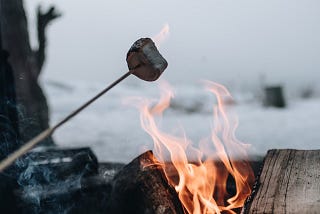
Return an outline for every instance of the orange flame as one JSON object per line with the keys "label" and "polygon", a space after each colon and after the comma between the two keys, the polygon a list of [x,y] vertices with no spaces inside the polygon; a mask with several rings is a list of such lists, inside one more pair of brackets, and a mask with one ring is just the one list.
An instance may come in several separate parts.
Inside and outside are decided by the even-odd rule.
{"label": "orange flame", "polygon": [[152,37],[152,39],[155,43],[155,45],[159,48],[162,43],[168,38],[169,34],[169,25],[167,24],[166,23],[158,34]]}
{"label": "orange flame", "polygon": [[[135,100],[136,107],[138,107],[140,111],[141,126],[152,138],[154,142],[154,153],[157,158],[164,166],[164,170],[170,184],[174,186],[187,213],[193,214],[208,213],[220,213],[223,211],[228,211],[234,213],[233,209],[242,207],[246,198],[251,192],[251,186],[254,180],[253,172],[248,162],[239,160],[239,158],[247,160],[246,149],[248,145],[238,141],[235,137],[235,133],[238,123],[236,116],[228,111],[226,103],[233,99],[227,89],[223,86],[213,82],[205,81],[206,89],[215,95],[217,100],[217,105],[214,106],[214,122],[210,140],[202,140],[199,144],[199,148],[192,146],[191,141],[184,136],[182,137],[173,136],[160,130],[156,118],[161,117],[163,112],[170,106],[170,101],[173,96],[172,88],[166,83],[162,84],[162,94],[160,99],[156,105],[152,106],[152,101],[140,98]],[[232,176],[236,185],[236,193],[230,196],[226,189],[228,176]],[[172,175],[172,164],[179,178],[175,179]],[[170,161],[168,162],[165,157],[169,152],[170,156]],[[196,158],[191,160],[191,156]]]}

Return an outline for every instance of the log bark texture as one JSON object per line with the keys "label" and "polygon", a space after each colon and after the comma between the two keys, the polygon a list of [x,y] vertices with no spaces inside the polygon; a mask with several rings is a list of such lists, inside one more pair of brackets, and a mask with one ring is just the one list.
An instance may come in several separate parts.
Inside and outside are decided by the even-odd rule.
{"label": "log bark texture", "polygon": [[151,151],[148,151],[135,159],[121,170],[114,178],[112,182],[112,192],[110,198],[108,209],[106,213],[123,214],[128,213],[135,214],[184,214],[183,209],[177,194],[172,186],[169,185],[162,168],[156,161]]}
{"label": "log bark texture", "polygon": [[253,193],[249,198],[244,208],[243,213],[319,213],[320,209],[320,150],[271,150],[267,153],[261,173],[258,179]]}
{"label": "log bark texture", "polygon": [[[14,71],[14,78],[16,85],[16,94],[18,110],[19,128],[20,136],[22,141],[28,141],[40,132],[48,128],[49,124],[49,112],[46,98],[39,84],[39,78],[45,58],[45,53],[46,41],[45,30],[50,22],[59,16],[52,6],[47,12],[42,12],[39,7],[38,12],[38,21],[37,25],[39,46],[36,50],[32,50],[29,40],[28,27],[26,15],[24,9],[22,0],[0,0],[1,5],[0,10],[1,34],[3,48],[10,54],[8,59]],[[52,140],[48,139],[46,143],[51,144]]]}

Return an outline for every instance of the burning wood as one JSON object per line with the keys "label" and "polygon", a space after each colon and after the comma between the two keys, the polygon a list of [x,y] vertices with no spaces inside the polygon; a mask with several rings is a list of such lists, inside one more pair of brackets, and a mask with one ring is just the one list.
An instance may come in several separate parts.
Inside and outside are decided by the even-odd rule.
{"label": "burning wood", "polygon": [[[16,187],[14,194],[14,198],[9,200],[16,202],[12,205],[14,209],[23,210],[23,213],[85,213],[138,213],[155,213],[159,214],[166,213],[185,213],[179,199],[177,193],[167,180],[166,175],[172,179],[179,179],[179,174],[171,162],[164,164],[159,163],[150,151],[144,153],[136,158],[127,165],[112,163],[101,163],[97,165],[96,159],[93,153],[87,148],[69,150],[51,149],[44,151],[32,152],[28,158],[32,159],[33,165],[23,173],[22,180],[19,180],[21,187]],[[227,189],[230,194],[237,192],[234,184],[234,180],[228,179]],[[223,162],[214,162],[217,167],[216,172],[225,173],[225,168]],[[7,180],[2,179],[0,174],[0,184],[8,184]],[[215,194],[223,203],[224,198],[219,196],[219,192]],[[224,183],[219,185],[218,189],[225,187]],[[164,165],[166,169],[166,174],[164,172]]]}
{"label": "burning wood", "polygon": [[[185,135],[181,137],[174,136],[164,132],[160,128],[156,120],[170,105],[170,99],[174,96],[168,84],[162,86],[163,93],[159,102],[155,105],[150,100],[144,99],[129,100],[134,102],[140,111],[141,126],[152,138],[154,142],[154,151],[157,158],[164,166],[164,171],[170,184],[174,186],[187,213],[191,214],[210,213],[220,213],[224,211],[234,212],[232,210],[242,207],[246,198],[251,192],[251,187],[254,181],[254,175],[250,165],[247,161],[246,149],[247,145],[237,140],[234,133],[238,123],[236,116],[231,114],[226,109],[226,103],[233,99],[227,89],[221,85],[209,81],[206,82],[207,90],[211,92],[216,96],[218,103],[214,108],[214,122],[215,126],[212,131],[210,141],[203,141],[199,143],[199,148],[195,147]],[[235,195],[230,195],[227,191],[227,184],[229,176],[233,177],[236,187]],[[168,162],[172,163],[178,175],[178,179],[171,177],[172,171],[168,166]],[[239,159],[245,159],[240,162]]]}
{"label": "burning wood", "polygon": [[170,186],[166,178],[163,170],[160,164],[153,155],[152,152],[149,151],[136,158],[122,169],[114,178],[112,182],[113,189],[110,197],[108,213],[134,213],[141,214],[139,213],[162,214],[184,214],[183,210],[177,194],[172,186]]}

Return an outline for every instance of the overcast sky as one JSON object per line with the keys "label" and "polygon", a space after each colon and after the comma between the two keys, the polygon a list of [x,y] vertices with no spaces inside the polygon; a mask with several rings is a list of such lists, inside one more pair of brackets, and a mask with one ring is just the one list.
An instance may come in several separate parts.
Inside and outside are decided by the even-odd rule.
{"label": "overcast sky", "polygon": [[[182,0],[119,0],[115,1],[97,0],[86,1],[82,0],[46,0],[44,5],[54,4],[64,15],[49,28],[48,58],[43,79],[49,79],[71,81],[79,79],[109,82],[125,72],[127,68],[125,60],[126,52],[134,41],[141,37],[150,37],[158,33],[167,22],[170,27],[170,35],[167,41],[160,48],[161,53],[169,61],[169,66],[163,77],[171,82],[192,82],[205,78],[213,81],[251,83],[257,82],[260,74],[265,74],[268,82],[305,85],[317,83],[320,77],[320,0]],[[30,20],[31,32],[34,36],[34,12],[39,0],[26,0],[25,4]]]}

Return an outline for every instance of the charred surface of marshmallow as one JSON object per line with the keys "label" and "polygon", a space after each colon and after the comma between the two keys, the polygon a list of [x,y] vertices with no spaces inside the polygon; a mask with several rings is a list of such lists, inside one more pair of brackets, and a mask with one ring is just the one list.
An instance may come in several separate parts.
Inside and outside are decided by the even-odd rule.
{"label": "charred surface of marshmallow", "polygon": [[134,43],[131,47],[127,54],[127,58],[126,58],[129,70],[131,70],[133,74],[143,80],[149,81],[153,81],[157,80],[166,68],[167,68],[168,64],[166,60],[162,56],[157,49],[153,41],[149,38],[141,38]]}

